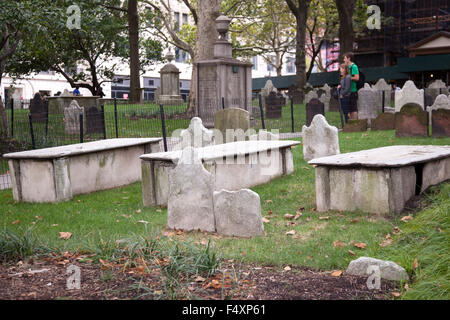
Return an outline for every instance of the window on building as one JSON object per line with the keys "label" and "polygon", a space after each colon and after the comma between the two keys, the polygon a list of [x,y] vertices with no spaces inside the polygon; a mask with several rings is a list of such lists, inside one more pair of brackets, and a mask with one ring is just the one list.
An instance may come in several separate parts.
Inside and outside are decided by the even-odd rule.
{"label": "window on building", "polygon": [[183,17],[182,21],[183,25],[188,23],[188,15],[187,14],[183,14],[182,17]]}
{"label": "window on building", "polygon": [[296,59],[292,57],[288,57],[286,63],[286,72],[289,73],[295,73],[296,71],[295,60]]}
{"label": "window on building", "polygon": [[175,31],[179,31],[180,29],[180,14],[179,12],[175,12],[174,15],[175,22],[174,23],[174,27]]}
{"label": "window on building", "polygon": [[190,57],[188,53],[187,52],[182,50],[178,48],[176,48],[175,51],[175,61],[181,63],[183,63],[187,61]]}
{"label": "window on building", "polygon": [[[267,71],[271,72],[275,71],[275,67],[271,64],[267,62]],[[271,58],[271,61],[273,61],[275,60]]]}
{"label": "window on building", "polygon": [[252,58],[252,62],[253,66],[252,69],[254,70],[258,70],[258,58],[257,56],[253,56]]}
{"label": "window on building", "polygon": [[154,80],[149,80],[149,82],[148,80],[149,86],[154,86]]}

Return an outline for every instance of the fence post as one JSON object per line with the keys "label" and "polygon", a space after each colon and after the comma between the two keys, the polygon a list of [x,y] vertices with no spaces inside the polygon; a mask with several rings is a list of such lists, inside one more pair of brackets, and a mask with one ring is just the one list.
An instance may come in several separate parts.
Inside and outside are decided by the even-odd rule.
{"label": "fence post", "polygon": [[29,114],[29,119],[30,131],[32,143],[32,148],[35,149],[36,149],[36,147],[34,133],[32,120],[32,116],[33,115]]}
{"label": "fence post", "polygon": [[14,99],[11,99],[11,127],[10,125],[11,129],[11,137],[14,137]]}
{"label": "fence post", "polygon": [[117,105],[117,98],[114,98],[114,110],[115,122],[115,126],[116,138],[120,137],[118,135],[118,122]]}
{"label": "fence post", "polygon": [[385,113],[385,90],[382,90],[382,113]]}
{"label": "fence post", "polygon": [[102,121],[102,125],[104,140],[108,139],[107,138],[106,130],[105,113],[104,105],[102,105],[101,108]]}
{"label": "fence post", "polygon": [[79,116],[79,122],[80,126],[79,124],[80,130],[80,143],[83,143],[84,141],[84,124],[83,113],[80,113]]}
{"label": "fence post", "polygon": [[295,132],[294,115],[294,107],[293,98],[289,99],[291,100],[291,130],[292,128],[291,132],[293,133]]}
{"label": "fence post", "polygon": [[163,136],[164,150],[166,153],[168,150],[167,143],[166,128],[165,121],[164,108],[162,104],[160,104],[160,113],[161,117],[162,131]]}
{"label": "fence post", "polygon": [[225,99],[226,98],[222,97],[222,109],[225,109]]}
{"label": "fence post", "polygon": [[260,113],[262,125],[262,129],[265,130],[266,128],[265,129],[264,115],[262,103],[262,98],[261,94],[258,95],[259,101]]}

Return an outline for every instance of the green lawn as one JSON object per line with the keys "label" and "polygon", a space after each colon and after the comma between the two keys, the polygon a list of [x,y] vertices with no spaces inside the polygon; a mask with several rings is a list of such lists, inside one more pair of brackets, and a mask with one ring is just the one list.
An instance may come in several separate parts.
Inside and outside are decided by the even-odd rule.
{"label": "green lawn", "polygon": [[[346,269],[350,261],[361,256],[367,256],[395,261],[405,268],[412,277],[408,291],[401,297],[408,298],[421,298],[450,299],[450,282],[448,270],[450,242],[448,232],[450,205],[450,183],[442,184],[440,192],[436,189],[428,197],[429,207],[414,215],[414,219],[405,223],[399,219],[403,216],[383,218],[360,212],[338,212],[316,213],[315,205],[314,169],[304,161],[301,147],[297,147],[294,152],[295,170],[294,174],[276,179],[268,184],[251,188],[261,196],[262,215],[271,222],[265,223],[266,236],[249,239],[228,238],[199,232],[191,232],[174,237],[180,241],[195,243],[202,248],[210,239],[214,249],[223,259],[279,266],[294,265],[305,266],[320,270]],[[34,235],[38,236],[45,245],[62,251],[73,250],[93,250],[103,243],[114,243],[119,240],[137,236],[157,237],[162,242],[168,240],[163,235],[167,220],[167,210],[159,208],[142,208],[141,183],[137,183],[126,187],[79,196],[68,202],[57,204],[36,204],[14,203],[11,190],[0,191],[0,228],[21,235],[31,228]],[[358,133],[340,133],[340,144],[342,153],[391,145],[450,145],[450,138],[443,139],[423,138],[396,138],[393,131]],[[301,212],[302,216],[292,225],[288,225],[284,215]],[[380,246],[388,233],[393,237],[393,243],[385,247]],[[59,240],[59,232],[69,232],[73,234],[69,240]],[[366,248],[362,249],[355,247],[353,243],[366,243]],[[413,261],[417,258],[419,267],[412,271]],[[334,241],[339,241],[343,246],[333,246]],[[394,227],[399,227],[402,233],[395,233]],[[296,235],[285,235],[294,229]]]}

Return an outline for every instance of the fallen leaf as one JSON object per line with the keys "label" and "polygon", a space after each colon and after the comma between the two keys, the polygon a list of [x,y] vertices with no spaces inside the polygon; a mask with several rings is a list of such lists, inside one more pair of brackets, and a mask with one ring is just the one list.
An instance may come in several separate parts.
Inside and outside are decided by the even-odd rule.
{"label": "fallen leaf", "polygon": [[380,245],[381,247],[385,247],[391,244],[392,243],[392,239],[385,239],[385,241],[384,239]]}
{"label": "fallen leaf", "polygon": [[202,282],[206,281],[206,279],[200,276],[199,276],[193,281],[198,282]]}
{"label": "fallen leaf", "polygon": [[136,214],[139,214],[143,211],[140,209],[136,211]]}
{"label": "fallen leaf", "polygon": [[53,224],[52,227],[57,227],[59,225],[57,224]]}
{"label": "fallen leaf", "polygon": [[312,170],[308,167],[303,167],[303,169],[308,170]]}
{"label": "fallen leaf", "polygon": [[42,219],[44,217],[40,216],[36,216],[35,218],[38,220]]}
{"label": "fallen leaf", "polygon": [[60,238],[65,240],[69,239],[72,235],[72,233],[68,232],[59,232],[59,236]]}
{"label": "fallen leaf", "polygon": [[354,219],[350,222],[353,223],[357,223],[360,221],[358,219]]}
{"label": "fallen leaf", "polygon": [[266,200],[266,203],[270,204],[268,203],[273,203],[273,201],[271,200]]}
{"label": "fallen leaf", "polygon": [[355,254],[352,250],[348,250],[348,253],[353,256],[355,256]]}
{"label": "fallen leaf", "polygon": [[391,239],[391,235],[389,233],[386,235],[386,239]]}
{"label": "fallen leaf", "polygon": [[150,222],[143,220],[139,220],[138,223],[148,224]]}
{"label": "fallen leaf", "polygon": [[415,258],[413,263],[412,268],[413,271],[418,268],[418,260],[419,259]]}
{"label": "fallen leaf", "polygon": [[262,220],[264,223],[270,223],[270,220],[266,218],[263,217]]}
{"label": "fallen leaf", "polygon": [[291,271],[291,267],[290,266],[286,266],[284,269],[284,271]]}
{"label": "fallen leaf", "polygon": [[327,220],[331,217],[328,216],[324,216],[326,217],[319,217],[319,220]]}
{"label": "fallen leaf", "polygon": [[291,214],[285,214],[284,217],[285,219],[290,220],[294,218],[295,216]]}
{"label": "fallen leaf", "polygon": [[183,230],[178,230],[176,234],[178,235],[182,235],[183,234]]}
{"label": "fallen leaf", "polygon": [[413,219],[413,217],[409,215],[407,216],[405,216],[400,219],[401,221],[406,222]]}
{"label": "fallen leaf", "polygon": [[354,243],[354,246],[359,248],[363,249],[368,245],[365,243]]}
{"label": "fallen leaf", "polygon": [[306,210],[305,207],[300,207],[299,210],[301,211],[305,211]]}
{"label": "fallen leaf", "polygon": [[339,247],[345,247],[346,245],[345,243],[338,241],[340,240],[335,240],[333,243],[334,248]]}
{"label": "fallen leaf", "polygon": [[11,223],[11,224],[15,225],[16,224],[20,224],[20,220],[16,220]]}
{"label": "fallen leaf", "polygon": [[161,213],[162,213],[162,210],[161,209],[157,209],[156,212]]}
{"label": "fallen leaf", "polygon": [[307,217],[307,219],[306,219],[308,222],[311,221],[311,217]]}
{"label": "fallen leaf", "polygon": [[170,238],[171,237],[175,236],[175,232],[171,231],[165,231],[164,230],[163,235]]}
{"label": "fallen leaf", "polygon": [[333,272],[332,271],[331,276],[336,277],[340,277],[342,275],[343,271],[341,270],[337,270]]}
{"label": "fallen leaf", "polygon": [[397,297],[401,296],[401,293],[397,292],[391,292],[391,294],[395,297]]}
{"label": "fallen leaf", "polygon": [[291,221],[290,222],[286,222],[286,227],[292,227],[296,225],[296,223]]}
{"label": "fallen leaf", "polygon": [[268,213],[270,215],[274,214],[273,213],[272,210],[269,210]]}
{"label": "fallen leaf", "polygon": [[301,216],[302,218],[302,212],[298,211],[296,213],[296,217],[295,215],[294,220],[298,220]]}
{"label": "fallen leaf", "polygon": [[295,233],[295,230],[292,230],[285,233],[287,235],[295,235],[296,231]]}

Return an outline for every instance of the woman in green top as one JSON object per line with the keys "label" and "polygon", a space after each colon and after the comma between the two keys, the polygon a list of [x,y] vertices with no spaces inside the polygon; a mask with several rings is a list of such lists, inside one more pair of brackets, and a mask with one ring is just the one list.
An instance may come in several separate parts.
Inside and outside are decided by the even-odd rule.
{"label": "woman in green top", "polygon": [[349,67],[349,71],[351,78],[352,81],[351,86],[351,90],[349,108],[349,115],[350,119],[354,119],[354,120],[358,119],[358,111],[357,104],[358,96],[357,87],[357,83],[359,80],[359,70],[357,65],[352,62],[354,58],[354,53],[350,52],[343,55],[344,63],[348,65]]}

